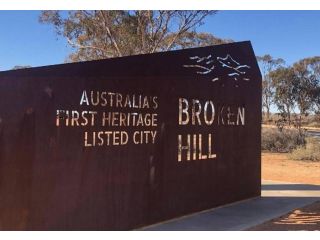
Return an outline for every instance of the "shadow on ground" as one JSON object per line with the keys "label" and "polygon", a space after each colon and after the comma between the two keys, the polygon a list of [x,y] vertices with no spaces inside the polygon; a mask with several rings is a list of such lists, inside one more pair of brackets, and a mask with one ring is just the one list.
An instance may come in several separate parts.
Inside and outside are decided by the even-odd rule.
{"label": "shadow on ground", "polygon": [[217,231],[246,230],[266,222],[280,217],[290,212],[320,200],[320,186],[304,184],[294,184],[279,182],[267,181],[263,181],[262,188],[261,197],[256,198],[213,209],[172,220],[154,225],[146,227],[142,230],[177,230],[190,230],[194,231],[196,230]]}
{"label": "shadow on ground", "polygon": [[319,198],[309,197],[262,197],[258,198],[211,210],[188,216],[163,223],[145,228],[145,230],[168,231],[180,231],[184,230],[199,231],[221,231],[244,230],[254,226],[258,225],[287,213],[294,209],[304,206],[320,199]]}
{"label": "shadow on ground", "polygon": [[320,201],[317,202],[302,208],[293,211],[285,215],[262,224],[249,229],[255,231],[282,231],[305,230],[320,230]]}

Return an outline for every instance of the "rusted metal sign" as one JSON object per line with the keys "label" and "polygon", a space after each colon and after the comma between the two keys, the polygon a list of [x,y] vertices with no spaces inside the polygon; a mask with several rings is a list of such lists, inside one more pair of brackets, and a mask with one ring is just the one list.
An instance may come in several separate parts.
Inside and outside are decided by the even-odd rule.
{"label": "rusted metal sign", "polygon": [[260,196],[260,131],[261,109],[261,77],[250,42],[242,42],[224,45],[145,55],[11,71],[0,73],[0,230],[122,230],[138,228],[153,223],[244,199]]}

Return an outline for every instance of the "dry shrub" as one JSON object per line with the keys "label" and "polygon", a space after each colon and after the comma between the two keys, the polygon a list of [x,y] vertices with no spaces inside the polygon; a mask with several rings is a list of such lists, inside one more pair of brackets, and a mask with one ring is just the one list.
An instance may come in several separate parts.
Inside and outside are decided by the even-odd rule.
{"label": "dry shrub", "polygon": [[320,143],[319,139],[311,138],[307,138],[307,144],[304,146],[299,146],[297,149],[293,150],[291,154],[290,155],[292,159],[297,160],[303,160],[316,161],[320,161]]}
{"label": "dry shrub", "polygon": [[320,128],[320,122],[318,121],[313,121],[307,124],[308,127]]}
{"label": "dry shrub", "polygon": [[306,143],[306,133],[304,130],[290,129],[285,129],[285,128],[280,131],[276,128],[263,128],[262,131],[262,137],[261,146],[262,150],[266,150],[274,152],[290,152],[294,149],[295,149],[299,146],[304,146]]}

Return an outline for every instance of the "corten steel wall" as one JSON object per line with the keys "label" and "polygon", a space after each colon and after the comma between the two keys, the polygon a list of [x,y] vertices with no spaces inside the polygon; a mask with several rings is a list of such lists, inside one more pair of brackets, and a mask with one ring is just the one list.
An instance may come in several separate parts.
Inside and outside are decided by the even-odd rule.
{"label": "corten steel wall", "polygon": [[[175,217],[244,199],[260,196],[260,179],[261,77],[250,42],[240,42],[231,44],[154,54],[19,70],[0,73],[0,230],[121,230],[132,229]],[[100,126],[68,127],[56,127],[56,109],[82,110],[134,112],[133,108],[111,109],[107,107],[79,105],[83,90],[116,92],[126,94],[157,96],[158,108],[145,110],[139,108],[139,112],[157,112],[158,126],[151,128],[158,132],[154,144],[135,144],[131,142],[122,146],[105,146],[85,147],[83,141],[84,131],[102,131],[107,129]],[[179,98],[196,99],[203,103],[207,100],[212,100],[215,106],[242,105],[245,109],[245,124],[238,126],[218,124],[216,117],[211,126],[179,125]],[[182,135],[185,144],[187,134],[202,134],[205,149],[208,144],[205,140],[210,132],[213,138],[213,149],[217,156],[213,159],[187,161],[183,150],[183,160],[178,163],[178,135]],[[227,66],[218,67],[218,57],[222,61],[229,61],[228,53],[236,63],[251,66],[246,69],[245,78],[234,79]],[[107,130],[124,130],[131,136],[134,131],[151,129],[150,127],[133,127],[108,127]],[[206,74],[198,74],[205,69],[194,65],[205,64],[208,70],[212,59],[216,66]],[[207,56],[206,62],[199,61],[202,56]]]}

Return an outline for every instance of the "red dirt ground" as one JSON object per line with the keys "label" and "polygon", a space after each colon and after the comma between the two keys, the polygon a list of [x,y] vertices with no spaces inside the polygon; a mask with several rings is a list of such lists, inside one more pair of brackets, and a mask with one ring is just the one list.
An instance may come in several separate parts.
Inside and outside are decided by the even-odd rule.
{"label": "red dirt ground", "polygon": [[[311,184],[320,185],[320,162],[300,161],[291,160],[287,154],[283,153],[262,153],[262,179],[296,183]],[[302,208],[296,209],[287,214],[275,219],[273,219],[257,226],[253,227],[247,230],[254,231],[282,231],[305,230],[320,230],[320,201],[317,202]]]}
{"label": "red dirt ground", "polygon": [[287,182],[298,183],[311,184],[320,185],[320,162],[302,161],[293,160],[289,159],[289,155],[285,153],[262,153],[262,179],[267,180],[271,180]]}

